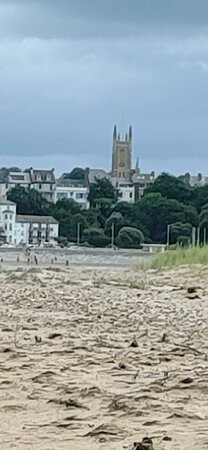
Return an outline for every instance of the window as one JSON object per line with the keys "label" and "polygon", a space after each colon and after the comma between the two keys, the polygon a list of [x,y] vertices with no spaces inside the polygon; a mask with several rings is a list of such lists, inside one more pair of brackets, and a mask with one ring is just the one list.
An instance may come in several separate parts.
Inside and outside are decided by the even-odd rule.
{"label": "window", "polygon": [[9,226],[9,230],[12,231],[12,224],[10,222]]}
{"label": "window", "polygon": [[5,187],[6,187],[7,190],[8,188],[8,184],[7,183]]}
{"label": "window", "polygon": [[50,232],[53,232],[54,230],[52,226],[50,229]]}
{"label": "window", "polygon": [[8,218],[8,215],[6,213],[5,215],[5,220],[9,219]]}
{"label": "window", "polygon": [[24,236],[24,232],[22,230],[21,235],[22,236]]}
{"label": "window", "polygon": [[67,192],[63,192],[61,193],[57,193],[57,200],[61,200],[63,198],[67,198],[68,196]]}
{"label": "window", "polygon": [[19,181],[24,181],[24,175],[12,175],[11,178],[12,181],[16,181],[14,180]]}
{"label": "window", "polygon": [[7,230],[7,224],[5,224],[5,230]]}
{"label": "window", "polygon": [[129,197],[132,198],[133,196],[132,192],[130,192]]}
{"label": "window", "polygon": [[42,185],[40,183],[39,185],[39,189],[42,189]]}
{"label": "window", "polygon": [[9,241],[12,242],[12,236],[10,234],[9,239]]}
{"label": "window", "polygon": [[50,189],[52,192],[53,188],[53,185],[51,183],[50,185]]}
{"label": "window", "polygon": [[10,220],[12,220],[12,214],[10,214]]}
{"label": "window", "polygon": [[46,178],[48,180],[46,181],[51,181],[51,175],[48,174]]}
{"label": "window", "polygon": [[73,197],[73,192],[70,192],[70,196]]}
{"label": "window", "polygon": [[84,195],[83,193],[76,193],[76,199],[83,199]]}

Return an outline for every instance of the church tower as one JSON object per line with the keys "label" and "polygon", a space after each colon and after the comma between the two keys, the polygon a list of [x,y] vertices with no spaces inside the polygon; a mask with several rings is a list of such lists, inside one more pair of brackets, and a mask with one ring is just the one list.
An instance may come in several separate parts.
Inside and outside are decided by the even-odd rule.
{"label": "church tower", "polygon": [[117,129],[115,125],[113,135],[112,163],[112,177],[117,177],[115,178],[129,180],[132,163],[132,127],[130,126],[128,134],[125,135],[125,140],[121,140],[119,132],[117,135]]}

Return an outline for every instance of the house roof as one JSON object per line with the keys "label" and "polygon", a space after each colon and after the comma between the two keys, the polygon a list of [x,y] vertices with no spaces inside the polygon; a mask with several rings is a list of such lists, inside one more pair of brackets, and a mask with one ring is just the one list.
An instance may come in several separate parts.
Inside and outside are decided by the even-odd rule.
{"label": "house roof", "polygon": [[101,169],[89,169],[88,176],[89,183],[91,184],[95,183],[96,179],[96,178],[101,179],[106,178],[110,179],[110,176],[105,170]]}
{"label": "house roof", "polygon": [[17,215],[16,218],[16,222],[20,222],[21,223],[25,222],[26,223],[35,223],[58,224],[58,220],[57,222],[52,216],[45,216],[27,215]]}
{"label": "house roof", "polygon": [[17,205],[13,202],[8,200],[0,200],[0,205],[6,205],[4,206],[11,205]]}
{"label": "house roof", "polygon": [[61,177],[62,178],[57,179],[56,182],[56,186],[59,187],[77,187],[82,188],[86,187],[85,184],[85,182],[81,180],[79,180],[65,179]]}
{"label": "house roof", "polygon": [[[55,183],[55,176],[54,171],[53,169],[49,170],[42,170],[34,169],[30,169],[30,173],[31,181],[32,183],[43,182],[47,183],[47,182],[51,183]],[[47,179],[47,175],[50,175],[51,179],[49,180]],[[37,179],[37,175],[38,175],[42,178],[39,180]]]}

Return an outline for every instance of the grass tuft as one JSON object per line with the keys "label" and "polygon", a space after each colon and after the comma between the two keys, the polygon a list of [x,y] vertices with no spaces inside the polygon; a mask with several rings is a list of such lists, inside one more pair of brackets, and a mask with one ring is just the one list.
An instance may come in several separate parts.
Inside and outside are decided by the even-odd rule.
{"label": "grass tuft", "polygon": [[159,269],[167,267],[169,268],[174,267],[185,265],[204,264],[208,264],[208,246],[202,247],[179,248],[176,250],[169,250],[164,253],[158,255],[152,260],[151,267],[154,269]]}

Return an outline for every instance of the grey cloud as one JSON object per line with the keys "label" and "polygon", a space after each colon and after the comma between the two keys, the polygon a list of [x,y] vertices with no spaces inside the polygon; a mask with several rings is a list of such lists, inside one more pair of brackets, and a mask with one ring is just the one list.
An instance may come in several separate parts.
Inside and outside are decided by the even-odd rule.
{"label": "grey cloud", "polygon": [[173,32],[190,33],[199,28],[207,31],[207,25],[208,5],[207,0],[156,0],[100,0],[1,0],[0,4],[1,18],[0,22],[2,35],[50,38],[65,38],[69,37],[79,39],[84,38],[115,37],[138,36],[155,32],[160,33],[169,33]]}
{"label": "grey cloud", "polygon": [[[182,0],[65,0],[0,0],[0,164],[34,165],[56,167],[61,171],[76,165],[110,168],[113,124],[117,123],[123,134],[132,122],[134,133],[134,158],[139,155],[145,170],[172,170],[177,172],[177,168],[201,171],[207,156],[208,138],[207,128],[208,110],[208,38],[206,28],[208,1]],[[195,158],[197,154],[199,160],[198,167]]]}

